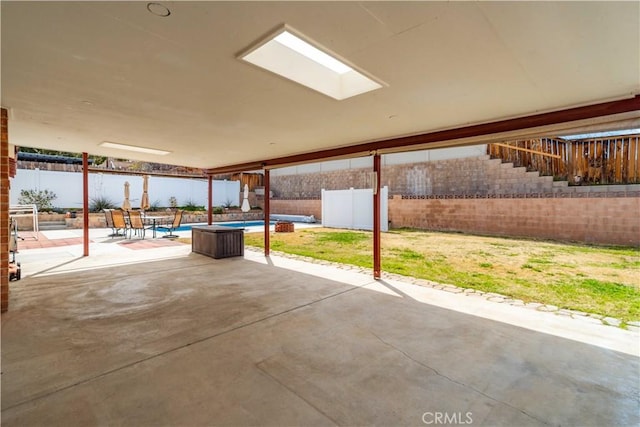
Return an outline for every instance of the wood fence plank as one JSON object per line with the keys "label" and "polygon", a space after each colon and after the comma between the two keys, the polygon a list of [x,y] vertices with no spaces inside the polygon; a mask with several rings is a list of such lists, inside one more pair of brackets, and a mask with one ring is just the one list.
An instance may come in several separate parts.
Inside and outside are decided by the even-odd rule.
{"label": "wood fence plank", "polygon": [[638,147],[638,137],[630,138],[629,145],[629,183],[638,183],[638,155],[637,151]]}

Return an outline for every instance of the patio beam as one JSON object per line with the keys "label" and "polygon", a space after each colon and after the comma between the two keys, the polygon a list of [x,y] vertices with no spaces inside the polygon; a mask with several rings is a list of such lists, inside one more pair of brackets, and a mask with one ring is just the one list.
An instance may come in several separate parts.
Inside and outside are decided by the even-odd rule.
{"label": "patio beam", "polygon": [[370,155],[375,152],[382,153],[400,151],[404,148],[408,151],[426,148],[431,144],[467,138],[471,138],[489,135],[535,128],[632,112],[640,111],[640,94],[631,98],[537,114],[437,131],[414,135],[352,145],[338,148],[315,151],[301,154],[226,166],[202,170],[207,174],[215,175],[261,169],[275,168],[336,158],[345,158]]}
{"label": "patio beam", "polygon": [[88,153],[83,151],[82,156],[82,161],[83,169],[82,167],[83,189],[83,256],[89,256],[89,201],[88,178],[89,169],[88,166]]}

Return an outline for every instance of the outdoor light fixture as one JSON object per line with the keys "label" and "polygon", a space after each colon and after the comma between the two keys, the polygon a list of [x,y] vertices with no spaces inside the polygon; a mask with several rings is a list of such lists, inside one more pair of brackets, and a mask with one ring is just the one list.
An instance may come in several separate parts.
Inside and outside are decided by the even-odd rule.
{"label": "outdoor light fixture", "polygon": [[161,155],[166,155],[172,153],[169,151],[161,150],[149,148],[135,146],[116,143],[107,141],[104,141],[98,145],[103,147],[124,150],[139,152],[150,154]]}
{"label": "outdoor light fixture", "polygon": [[147,4],[147,10],[151,13],[157,16],[162,17],[168,17],[171,13],[169,9],[165,6],[159,3],[151,2]]}
{"label": "outdoor light fixture", "polygon": [[320,92],[337,100],[341,100],[387,86],[383,82],[356,69],[325,49],[321,48],[290,27],[285,25],[255,45],[240,54],[238,58]]}

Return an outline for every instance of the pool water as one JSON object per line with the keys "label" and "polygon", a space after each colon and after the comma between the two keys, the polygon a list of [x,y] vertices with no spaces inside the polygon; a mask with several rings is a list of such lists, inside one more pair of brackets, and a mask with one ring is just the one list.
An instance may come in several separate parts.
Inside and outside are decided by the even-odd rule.
{"label": "pool water", "polygon": [[[237,228],[241,228],[253,226],[264,226],[264,221],[249,221],[243,222],[245,221],[233,222],[223,222],[215,223],[212,225],[217,225]],[[207,224],[194,224],[182,225],[175,230],[177,231],[186,231],[191,230],[193,226],[202,226]],[[275,221],[271,221],[270,224],[275,224]]]}

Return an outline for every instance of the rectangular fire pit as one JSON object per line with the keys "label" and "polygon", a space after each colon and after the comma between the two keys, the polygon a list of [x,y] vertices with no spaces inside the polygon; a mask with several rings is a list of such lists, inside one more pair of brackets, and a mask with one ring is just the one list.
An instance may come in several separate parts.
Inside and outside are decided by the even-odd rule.
{"label": "rectangular fire pit", "polygon": [[294,225],[292,222],[286,221],[277,221],[275,225],[275,232],[294,232]]}
{"label": "rectangular fire pit", "polygon": [[244,255],[244,229],[240,228],[220,226],[213,225],[211,226],[198,226],[192,228],[192,252],[194,252],[212,257],[217,259]]}

